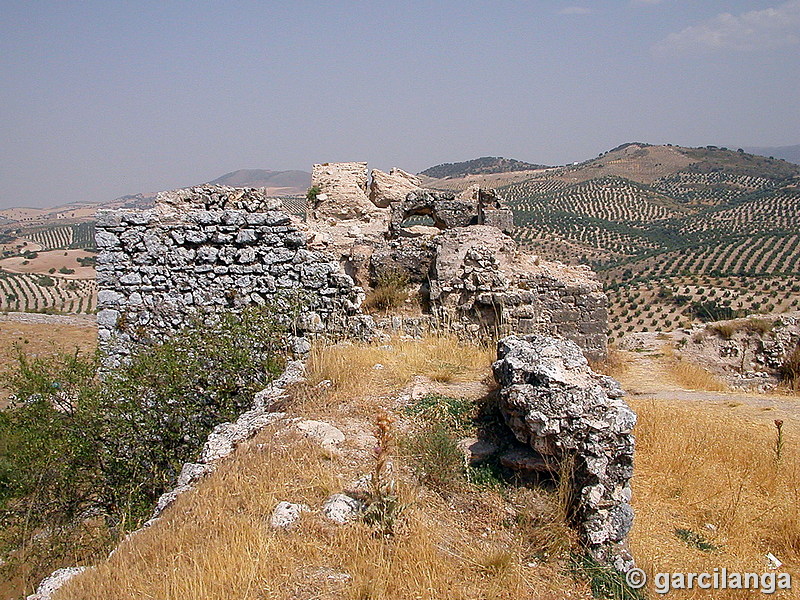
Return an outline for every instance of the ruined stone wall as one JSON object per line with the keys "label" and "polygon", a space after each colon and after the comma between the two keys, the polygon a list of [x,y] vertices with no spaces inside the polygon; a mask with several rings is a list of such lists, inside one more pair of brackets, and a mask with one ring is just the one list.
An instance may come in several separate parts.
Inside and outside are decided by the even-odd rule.
{"label": "ruined stone wall", "polygon": [[437,248],[430,275],[430,301],[433,314],[451,329],[475,333],[486,332],[497,337],[512,334],[538,334],[558,336],[574,341],[590,359],[603,359],[607,352],[607,298],[589,269],[540,260],[520,250],[515,241],[493,227],[478,225],[446,231],[437,238]]}
{"label": "ruined stone wall", "polygon": [[273,304],[281,315],[290,316],[303,305],[304,310],[296,315],[296,323],[305,332],[341,332],[370,326],[359,310],[364,294],[342,270],[338,262],[325,252],[308,249],[305,234],[281,208],[280,201],[266,198],[263,190],[216,187],[209,186],[160,194],[155,209],[146,211],[124,210],[99,211],[95,240],[100,251],[97,262],[99,339],[102,347],[110,353],[112,365],[138,343],[175,331],[198,315],[255,305]]}
{"label": "ruined stone wall", "polygon": [[626,541],[635,516],[631,504],[631,484],[635,443],[632,433],[637,416],[625,403],[620,385],[612,378],[592,372],[578,345],[569,341],[548,336],[528,335],[505,337],[498,344],[498,359],[493,365],[494,375],[500,387],[499,408],[516,439],[527,447],[527,453],[518,451],[513,462],[531,469],[569,476],[568,484],[572,489],[569,512],[587,549],[597,560],[625,573],[635,566]]}

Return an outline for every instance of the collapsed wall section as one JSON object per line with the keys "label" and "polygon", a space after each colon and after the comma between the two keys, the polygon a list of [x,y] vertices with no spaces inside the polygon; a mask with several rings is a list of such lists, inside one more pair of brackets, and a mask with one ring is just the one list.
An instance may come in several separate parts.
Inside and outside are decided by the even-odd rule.
{"label": "collapsed wall section", "polygon": [[436,251],[429,277],[431,309],[438,319],[452,329],[476,333],[481,332],[495,338],[510,334],[542,334],[562,337],[576,342],[588,358],[595,360],[605,358],[607,351],[607,298],[589,269],[540,260],[520,250],[515,241],[494,227],[476,224],[470,227],[448,230],[438,236]]}
{"label": "collapsed wall section", "polygon": [[632,525],[634,514],[631,504],[631,484],[635,443],[632,433],[637,417],[623,400],[624,392],[615,380],[592,371],[578,346],[571,341],[539,335],[505,337],[498,344],[498,359],[493,365],[494,375],[500,386],[499,407],[507,424],[518,440],[530,448],[532,462],[541,461],[545,469],[566,478],[571,491],[568,510],[589,553],[597,560],[625,573],[635,566],[627,544],[627,537]]}
{"label": "collapsed wall section", "polygon": [[146,211],[124,210],[99,211],[95,239],[100,252],[97,263],[99,340],[113,366],[138,344],[157,340],[189,323],[197,316],[254,305],[270,305],[282,316],[290,319],[301,332],[336,334],[369,328],[369,319],[359,313],[364,294],[330,254],[307,248],[305,232],[281,208],[280,200],[266,198],[264,190],[207,187],[173,191],[158,197],[156,209]]}

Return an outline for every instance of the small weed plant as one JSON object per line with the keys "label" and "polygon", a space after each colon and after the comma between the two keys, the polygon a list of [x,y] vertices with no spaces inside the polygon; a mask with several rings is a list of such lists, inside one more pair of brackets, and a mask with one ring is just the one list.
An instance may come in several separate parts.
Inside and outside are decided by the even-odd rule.
{"label": "small weed plant", "polygon": [[370,491],[367,500],[367,505],[362,518],[365,522],[373,527],[378,534],[385,536],[393,535],[397,521],[403,509],[396,490],[396,483],[391,474],[389,460],[391,450],[393,445],[392,432],[393,419],[387,414],[383,412],[378,418],[376,423],[375,434],[378,444],[374,450],[375,465],[370,478]]}

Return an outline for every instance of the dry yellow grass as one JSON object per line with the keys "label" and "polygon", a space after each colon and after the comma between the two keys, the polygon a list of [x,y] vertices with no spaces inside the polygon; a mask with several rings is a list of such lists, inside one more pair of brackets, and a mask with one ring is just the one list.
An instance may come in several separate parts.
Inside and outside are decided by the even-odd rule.
{"label": "dry yellow grass", "polygon": [[[370,464],[352,460],[352,455],[329,454],[272,426],[232,456],[195,491],[180,498],[156,526],[130,539],[109,559],[67,585],[54,600],[212,599],[357,599],[588,598],[586,587],[565,574],[563,561],[540,559],[545,545],[557,554],[574,545],[551,504],[548,510],[533,490],[510,488],[502,498],[497,492],[464,489],[443,497],[413,483],[397,458],[400,498],[406,507],[393,539],[378,538],[366,525],[333,526],[316,513],[305,514],[294,531],[280,533],[269,528],[271,511],[280,500],[306,503],[314,508],[370,468]],[[775,461],[775,429],[733,417],[724,407],[632,400],[638,413],[636,466],[633,484],[636,519],[630,542],[638,563],[649,572],[712,572],[716,567],[760,573],[767,570],[766,552],[777,554],[796,579],[800,574],[800,469],[800,453],[792,423],[783,426],[786,440],[780,461]],[[376,397],[397,389],[418,374],[430,376],[441,369],[466,382],[486,375],[493,351],[461,345],[452,339],[428,338],[423,342],[393,341],[390,348],[372,345],[344,345],[315,350],[308,370],[313,384],[329,378],[337,415],[345,403],[366,422],[377,412]],[[674,533],[678,527],[696,532],[720,549],[709,553],[693,548]],[[745,598],[745,593],[700,590],[692,593],[671,592],[673,598]]]}
{"label": "dry yellow grass", "polygon": [[589,363],[591,368],[595,371],[615,378],[620,377],[628,371],[629,365],[628,361],[624,353],[611,346],[608,350],[606,358],[602,360],[590,360]]}
{"label": "dry yellow grass", "polygon": [[[636,463],[633,484],[636,517],[632,538],[632,546],[639,565],[651,572],[712,572],[715,567],[761,573],[768,570],[765,554],[770,551],[783,562],[795,581],[800,581],[800,474],[800,448],[797,444],[797,432],[784,426],[786,441],[780,462],[775,461],[776,429],[732,416],[724,407],[632,401],[638,414]],[[705,552],[691,547],[675,535],[676,528],[687,529],[700,534],[720,550]],[[675,598],[743,598],[746,592],[698,590],[692,593],[670,592]]]}
{"label": "dry yellow grass", "polygon": [[90,353],[95,350],[97,341],[97,331],[95,325],[81,326],[58,323],[32,323],[7,320],[0,320],[0,407],[4,407],[10,393],[6,386],[6,379],[17,365],[18,351],[30,357],[39,356],[51,356],[65,352],[75,352]]}
{"label": "dry yellow grass", "polygon": [[728,391],[729,387],[709,371],[697,365],[681,360],[672,362],[669,368],[669,372],[676,384],[685,389],[712,391]]}
{"label": "dry yellow grass", "polygon": [[477,346],[459,341],[453,336],[427,335],[420,339],[395,339],[386,344],[349,343],[333,346],[316,346],[312,350],[308,365],[308,377],[311,385],[327,379],[332,382],[334,396],[340,399],[347,399],[357,394],[363,396],[375,394],[404,385],[418,374],[440,382],[474,381],[487,375],[489,366],[496,357],[495,345]]}
{"label": "dry yellow grass", "polygon": [[68,584],[56,595],[57,600],[219,599],[224,600],[319,598],[386,599],[448,598],[454,600],[480,598],[582,598],[581,587],[549,567],[529,566],[529,548],[521,536],[512,534],[503,524],[509,515],[487,501],[479,504],[483,536],[472,528],[477,514],[453,509],[444,498],[408,484],[401,486],[400,495],[406,507],[397,536],[388,539],[375,535],[371,529],[361,524],[338,526],[325,521],[318,513],[306,513],[293,531],[274,531],[268,521],[277,502],[286,499],[318,508],[329,493],[340,490],[357,472],[304,441],[275,435],[268,429],[255,442],[239,452],[194,492],[179,499],[160,523],[129,540],[108,560]]}
{"label": "dry yellow grass", "polygon": [[700,366],[682,359],[681,357],[676,355],[673,347],[665,345],[664,350],[664,359],[663,363],[667,371],[667,374],[675,384],[682,388],[692,390],[717,391],[729,391],[729,386],[722,381],[711,372]]}

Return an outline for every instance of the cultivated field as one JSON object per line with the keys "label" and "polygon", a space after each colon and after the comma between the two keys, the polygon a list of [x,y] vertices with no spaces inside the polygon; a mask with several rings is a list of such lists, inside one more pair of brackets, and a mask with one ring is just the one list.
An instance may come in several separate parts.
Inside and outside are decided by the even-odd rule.
{"label": "cultivated field", "polygon": [[534,177],[499,189],[515,212],[516,239],[543,257],[570,263],[588,263],[597,271],[610,297],[612,326],[617,335],[632,331],[672,328],[700,320],[716,319],[756,312],[779,312],[795,308],[800,298],[800,231],[800,167],[788,163],[717,148],[691,149],[634,144],[618,149],[575,167]]}
{"label": "cultivated field", "polygon": [[68,279],[84,279],[94,277],[94,269],[92,265],[84,266],[87,262],[93,263],[95,255],[84,250],[47,251],[35,252],[36,256],[19,256],[7,258],[0,260],[0,269],[9,273],[19,273],[48,274]]}
{"label": "cultivated field", "polygon": [[20,274],[0,272],[0,311],[82,313],[93,313],[97,307],[96,290],[96,283],[94,279],[71,279],[49,275],[24,273]]}

